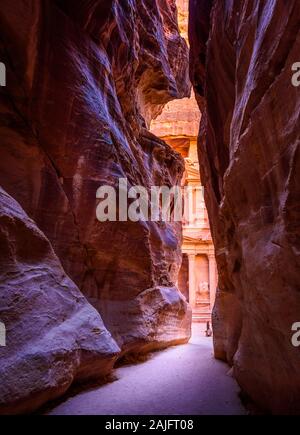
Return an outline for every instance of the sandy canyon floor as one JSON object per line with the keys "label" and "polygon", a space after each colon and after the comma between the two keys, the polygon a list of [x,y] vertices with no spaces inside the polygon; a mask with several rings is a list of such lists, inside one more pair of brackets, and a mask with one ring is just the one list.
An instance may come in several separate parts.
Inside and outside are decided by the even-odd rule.
{"label": "sandy canyon floor", "polygon": [[238,396],[239,388],[235,381],[230,375],[228,366],[213,358],[212,347],[212,339],[205,337],[199,325],[194,325],[192,338],[188,344],[167,349],[153,354],[151,358],[145,362],[121,367],[116,369],[115,373],[117,380],[104,386],[87,391],[70,398],[47,413],[53,415],[77,415],[81,414],[96,415],[201,415],[209,414],[236,415],[247,414]]}

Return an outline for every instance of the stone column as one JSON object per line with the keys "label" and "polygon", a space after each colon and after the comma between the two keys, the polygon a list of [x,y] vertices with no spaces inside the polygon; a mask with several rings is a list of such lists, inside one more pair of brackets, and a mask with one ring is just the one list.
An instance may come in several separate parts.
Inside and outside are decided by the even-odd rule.
{"label": "stone column", "polygon": [[216,287],[217,283],[216,274],[216,264],[215,257],[213,253],[209,253],[208,255],[209,263],[209,278],[210,298],[210,307],[212,311],[214,305],[216,293]]}
{"label": "stone column", "polygon": [[188,255],[189,263],[189,302],[193,310],[194,307],[195,309],[196,299],[195,278],[195,266],[196,258],[195,254],[190,254]]}

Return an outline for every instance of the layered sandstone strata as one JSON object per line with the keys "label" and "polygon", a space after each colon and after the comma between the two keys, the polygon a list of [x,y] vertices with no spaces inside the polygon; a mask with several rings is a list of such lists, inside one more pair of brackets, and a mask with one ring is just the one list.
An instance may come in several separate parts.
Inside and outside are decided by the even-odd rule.
{"label": "layered sandstone strata", "polygon": [[300,351],[291,344],[291,325],[299,320],[300,311],[299,244],[299,203],[300,191],[299,116],[300,106],[299,89],[291,85],[292,65],[299,60],[300,44],[299,34],[300,14],[299,2],[295,0],[287,2],[250,0],[241,2],[198,0],[190,0],[191,75],[197,98],[203,113],[199,142],[202,180],[206,190],[206,199],[216,251],[219,274],[219,289],[214,315],[214,333],[215,355],[233,364],[235,376],[244,391],[264,409],[276,413],[284,412],[293,413],[300,412]]}
{"label": "layered sandstone strata", "polygon": [[[172,99],[188,96],[190,91],[187,63],[188,52],[186,42],[179,36],[175,0],[137,0],[130,2],[120,2],[116,0],[84,1],[17,1],[2,0],[0,15],[0,47],[1,59],[7,66],[7,88],[1,88],[0,159],[0,185],[16,200],[49,240],[65,271],[75,284],[69,281],[70,291],[77,286],[101,314],[103,321],[123,352],[130,351],[138,352],[186,341],[190,335],[190,311],[186,302],[175,286],[180,262],[180,226],[171,223],[143,222],[99,222],[96,218],[96,190],[102,185],[118,186],[118,178],[127,178],[129,186],[174,185],[180,182],[184,167],[182,158],[165,143],[150,133],[147,128],[152,117],[161,111],[161,107]],[[34,340],[34,330],[28,334],[28,348]],[[34,252],[24,252],[24,257],[34,258]],[[18,359],[18,348],[14,347],[14,355]],[[42,380],[45,375],[42,368],[40,375]]]}

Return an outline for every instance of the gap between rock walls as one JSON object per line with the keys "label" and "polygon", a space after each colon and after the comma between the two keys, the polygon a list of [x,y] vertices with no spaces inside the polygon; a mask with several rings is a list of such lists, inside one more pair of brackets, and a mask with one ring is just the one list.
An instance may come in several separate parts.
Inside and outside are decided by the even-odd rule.
{"label": "gap between rock walls", "polygon": [[[146,413],[133,399],[122,409],[123,392],[131,389],[136,370],[137,394],[153,413],[198,413],[245,414],[238,392],[247,400],[251,412],[278,414],[300,414],[299,343],[298,203],[299,191],[299,38],[300,6],[298,0],[283,1],[219,2],[215,0],[160,0],[132,2],[86,2],[27,0],[3,1],[0,13],[0,289],[0,414],[42,413],[41,407],[58,400],[51,412],[73,413],[82,397],[82,386],[94,386],[85,412],[104,413],[106,404],[97,399],[107,390],[121,398],[113,403],[115,411]],[[192,405],[181,388],[179,372],[191,387]],[[152,387],[156,392],[160,409],[148,400]],[[205,379],[205,390],[199,390],[195,379]],[[185,360],[189,370],[180,368],[177,359]],[[146,376],[153,380],[149,387],[142,383]],[[214,403],[210,400],[212,392],[218,397]],[[216,389],[209,372],[216,376]],[[229,366],[233,377],[225,377]],[[158,380],[150,374],[163,373]],[[78,388],[71,403],[69,395]]]}

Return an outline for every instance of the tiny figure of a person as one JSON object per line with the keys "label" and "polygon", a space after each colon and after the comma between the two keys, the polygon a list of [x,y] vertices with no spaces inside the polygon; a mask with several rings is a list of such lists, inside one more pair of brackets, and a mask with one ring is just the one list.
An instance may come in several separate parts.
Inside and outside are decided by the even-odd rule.
{"label": "tiny figure of a person", "polygon": [[211,337],[212,335],[212,330],[210,326],[210,322],[208,321],[207,320],[206,327],[206,332],[205,330],[206,334],[206,337]]}

